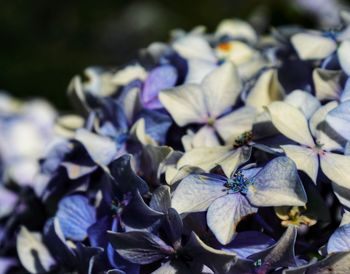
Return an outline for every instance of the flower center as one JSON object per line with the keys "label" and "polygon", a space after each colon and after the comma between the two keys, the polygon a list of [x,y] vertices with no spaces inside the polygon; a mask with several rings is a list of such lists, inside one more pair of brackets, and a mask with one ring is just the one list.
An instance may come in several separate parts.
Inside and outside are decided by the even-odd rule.
{"label": "flower center", "polygon": [[318,142],[316,142],[316,144],[312,149],[314,152],[320,155],[323,155],[324,153],[323,146],[325,145]]}
{"label": "flower center", "polygon": [[234,142],[234,148],[236,148],[244,146],[249,144],[252,140],[253,136],[251,131],[246,131],[248,132],[245,132],[236,138]]}
{"label": "flower center", "polygon": [[214,126],[215,120],[214,118],[210,117],[209,119],[208,117],[207,124],[209,126]]}
{"label": "flower center", "polygon": [[240,193],[244,195],[247,194],[249,185],[252,185],[252,182],[251,182],[243,175],[241,171],[239,171],[234,174],[233,178],[228,178],[224,185],[227,189],[227,193],[230,194],[236,193]]}
{"label": "flower center", "polygon": [[281,221],[282,226],[288,227],[288,225],[297,225],[295,226],[305,225],[309,227],[315,225],[317,222],[317,220],[305,215],[306,208],[294,206],[292,207],[275,207],[275,212],[277,216]]}

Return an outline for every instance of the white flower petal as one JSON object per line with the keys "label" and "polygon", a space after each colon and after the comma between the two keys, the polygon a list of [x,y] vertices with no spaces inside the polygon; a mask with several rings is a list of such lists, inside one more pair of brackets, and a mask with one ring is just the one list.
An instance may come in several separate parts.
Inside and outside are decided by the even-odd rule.
{"label": "white flower petal", "polygon": [[294,145],[283,145],[282,148],[288,157],[292,159],[295,163],[298,169],[305,172],[312,180],[316,185],[316,183],[319,165],[318,155],[313,151],[311,149],[300,146]]}
{"label": "white flower petal", "polygon": [[217,67],[216,63],[205,61],[207,60],[195,59],[191,59],[187,60],[187,65],[188,71],[186,77],[185,83],[199,84],[203,81],[204,77],[208,75],[210,73]]}
{"label": "white flower petal", "polygon": [[17,237],[17,252],[20,260],[25,269],[31,273],[40,273],[49,272],[55,264],[55,260],[51,256],[49,251],[43,243],[41,239],[41,235],[39,233],[35,233],[28,231],[25,227],[21,227],[21,228]]}
{"label": "white flower petal", "polygon": [[295,163],[287,157],[277,157],[269,162],[255,177],[251,179],[253,184],[248,187],[247,197],[251,204],[255,206],[303,206],[306,204],[307,200],[306,194],[301,181],[298,175]]}
{"label": "white flower petal", "polygon": [[328,112],[326,119],[327,123],[339,134],[347,140],[350,140],[350,100],[342,103],[340,105],[333,109]]}
{"label": "white flower petal", "polygon": [[319,100],[335,100],[339,98],[342,89],[340,85],[340,83],[341,71],[327,70],[319,68],[316,69],[315,68],[312,75],[315,87],[316,95]]}
{"label": "white flower petal", "polygon": [[160,92],[159,97],[160,100],[163,105],[171,115],[175,121],[179,126],[184,126],[190,123],[205,123],[207,118],[208,118],[204,95],[202,90],[200,86],[192,84],[188,84],[175,88]]}
{"label": "white flower petal", "polygon": [[103,136],[92,133],[85,129],[81,128],[76,131],[75,139],[82,143],[89,154],[96,164],[103,166],[107,165],[117,156],[117,148],[115,142],[108,138]]}
{"label": "white flower petal", "polygon": [[173,47],[178,54],[182,57],[186,59],[198,59],[205,60],[211,62],[216,62],[216,58],[212,49],[207,41],[202,37],[198,35],[187,35],[185,36],[180,38],[173,43]]}
{"label": "white flower petal", "polygon": [[314,97],[314,96],[307,92],[300,90],[294,90],[294,91],[287,95],[284,101],[285,102],[297,108],[305,115],[306,119],[309,119],[312,115],[321,105],[317,98]]}
{"label": "white flower petal", "polygon": [[201,86],[204,93],[204,97],[206,101],[207,109],[211,117],[215,118],[226,111],[229,107],[233,106],[240,92],[242,87],[240,79],[236,68],[234,64],[230,62],[227,62],[214,70],[208,75],[203,79]]}
{"label": "white flower petal", "polygon": [[224,245],[225,245],[231,242],[236,231],[236,227],[241,220],[246,216],[253,213],[257,212],[257,208],[251,206],[247,199],[243,195],[239,194],[229,194],[219,198],[214,201],[209,207],[207,213],[207,223],[210,229],[214,234],[219,242]]}
{"label": "white flower petal", "polygon": [[233,150],[231,146],[216,146],[218,147],[206,148],[205,147],[199,148],[195,148],[185,153],[179,160],[177,164],[177,169],[186,166],[194,166],[202,169],[207,172],[208,172],[213,168],[219,165],[222,167],[226,175],[230,176],[233,171],[237,169],[238,166],[248,160],[250,155],[250,149],[242,148],[237,149]]}
{"label": "white flower petal", "polygon": [[215,130],[213,127],[209,126],[205,125],[207,126],[203,126],[193,137],[191,141],[192,141],[192,146],[193,148],[200,147],[212,147],[219,146],[220,144],[215,132]]}
{"label": "white flower petal", "polygon": [[267,106],[273,125],[284,135],[290,139],[301,144],[306,145],[312,147],[314,146],[314,142],[309,130],[307,121],[305,117],[301,111],[285,102],[274,102]]}
{"label": "white flower petal", "polygon": [[252,127],[256,117],[256,113],[255,108],[247,106],[240,108],[225,116],[217,120],[214,125],[220,136],[222,137],[226,144],[233,144],[235,140],[239,136],[244,133],[252,130]]}
{"label": "white flower petal", "polygon": [[[309,121],[309,125],[311,133],[315,138],[318,143],[322,145],[322,149],[328,151],[334,150],[341,151],[343,150],[342,144],[338,143],[337,140],[332,138],[332,135],[334,127],[326,120],[329,112],[336,108],[338,104],[336,101],[332,101],[321,107],[314,113]],[[330,127],[332,130],[329,132]]]}
{"label": "white flower petal", "polygon": [[226,188],[222,185],[226,182],[225,181],[206,175],[189,175],[182,180],[176,189],[173,194],[172,201],[172,207],[176,209],[178,213],[197,212],[203,211],[207,210],[208,206],[217,198],[226,194],[223,190]]}
{"label": "white flower petal", "polygon": [[278,81],[277,76],[277,69],[268,69],[261,74],[251,90],[250,91],[246,99],[246,104],[253,107],[257,108],[258,111],[261,112],[263,111],[263,107],[267,105],[276,100],[282,99],[282,89]]}
{"label": "white flower petal", "polygon": [[350,75],[350,41],[348,40],[346,40],[341,43],[338,49],[338,58],[341,66],[347,75]]}
{"label": "white flower petal", "polygon": [[350,163],[350,156],[331,153],[325,152],[320,158],[321,168],[325,175],[332,181],[337,185],[348,190],[350,189],[350,175],[349,171]]}
{"label": "white flower petal", "polygon": [[302,60],[317,60],[326,58],[336,50],[336,43],[332,39],[313,34],[307,33],[299,33],[292,36],[291,41],[293,46]]}
{"label": "white flower petal", "polygon": [[254,29],[247,23],[241,20],[233,19],[227,19],[225,20],[224,20],[219,24],[215,33],[216,36],[229,36],[233,38],[242,38],[254,44],[257,40],[257,35]]}

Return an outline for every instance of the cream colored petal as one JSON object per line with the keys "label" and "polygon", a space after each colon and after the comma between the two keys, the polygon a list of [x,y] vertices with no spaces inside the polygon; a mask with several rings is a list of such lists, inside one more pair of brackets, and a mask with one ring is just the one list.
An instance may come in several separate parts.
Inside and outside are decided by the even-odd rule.
{"label": "cream colored petal", "polygon": [[226,111],[228,108],[233,106],[240,92],[242,87],[240,78],[239,78],[237,70],[234,64],[230,62],[227,62],[214,70],[203,79],[201,86],[204,92],[204,96],[208,111],[211,117],[215,118]]}
{"label": "cream colored petal", "polygon": [[269,113],[273,124],[281,133],[290,139],[301,144],[306,145],[312,147],[314,146],[314,142],[309,130],[307,121],[305,117],[301,111],[285,102],[274,102],[267,106],[267,108]]}
{"label": "cream colored petal", "polygon": [[283,145],[282,148],[288,157],[292,159],[295,163],[298,169],[299,170],[304,171],[312,180],[316,185],[317,180],[317,176],[319,167],[319,162],[318,155],[312,150],[308,148],[300,146],[294,145]]}
{"label": "cream colored petal", "polygon": [[205,123],[208,117],[207,108],[205,102],[205,96],[200,86],[192,84],[189,84],[181,86],[175,88],[160,92],[159,97],[162,104],[171,115],[175,121],[179,126],[184,126],[191,123]]}

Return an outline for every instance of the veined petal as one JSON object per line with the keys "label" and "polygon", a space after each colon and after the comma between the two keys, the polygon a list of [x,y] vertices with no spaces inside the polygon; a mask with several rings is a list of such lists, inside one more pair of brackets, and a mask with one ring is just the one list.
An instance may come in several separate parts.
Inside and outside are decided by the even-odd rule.
{"label": "veined petal", "polygon": [[253,184],[248,187],[247,197],[251,204],[255,206],[303,206],[306,204],[307,200],[306,194],[300,179],[298,175],[295,163],[290,159],[286,157],[277,157],[269,162],[252,180]]}
{"label": "veined petal", "polygon": [[184,126],[190,123],[204,123],[208,117],[207,110],[204,99],[205,100],[203,92],[200,86],[192,84],[188,84],[175,88],[160,92],[159,97],[160,100],[163,105],[171,115],[175,121],[179,126]]}
{"label": "veined petal", "polygon": [[292,36],[291,41],[293,46],[302,60],[316,60],[323,59],[327,57],[335,51],[337,46],[335,41],[329,38],[320,36],[321,35],[316,35],[308,33],[299,33]]}
{"label": "veined petal", "polygon": [[228,273],[237,260],[235,253],[215,249],[205,244],[193,231],[189,239],[184,248],[188,252],[197,260],[201,263],[208,267],[215,273]]}
{"label": "veined petal", "polygon": [[328,242],[327,247],[327,253],[341,252],[346,251],[350,251],[350,224],[346,224],[341,226],[335,230],[335,231],[331,236]]}
{"label": "veined petal", "polygon": [[205,211],[214,200],[221,196],[225,195],[224,188],[223,184],[226,182],[222,178],[215,176],[204,175],[190,175],[184,178],[180,183],[176,189],[173,194],[172,203],[172,207],[176,209],[178,213],[195,212]]}
{"label": "veined petal", "polygon": [[314,146],[314,142],[309,130],[307,121],[305,117],[300,110],[284,102],[274,102],[267,106],[273,125],[284,135],[290,139],[301,144],[306,145],[312,147]]}
{"label": "veined petal", "polygon": [[308,120],[312,115],[321,105],[317,98],[314,97],[314,96],[307,92],[300,90],[296,90],[287,95],[284,101],[285,102],[300,110],[304,115]]}
{"label": "veined petal", "polygon": [[305,172],[312,180],[316,185],[317,173],[318,175],[319,162],[318,157],[316,153],[310,149],[305,147],[294,145],[283,145],[282,148],[288,157],[292,159],[295,163],[298,169]]}
{"label": "veined petal", "polygon": [[332,181],[338,185],[345,188],[350,189],[350,175],[349,171],[350,163],[350,156],[331,153],[325,152],[320,158],[321,168],[325,175]]}
{"label": "veined petal", "polygon": [[151,106],[157,106],[156,102],[158,102],[158,95],[161,90],[166,89],[173,87],[176,82],[177,78],[177,71],[173,66],[169,65],[164,65],[154,68],[149,74],[147,78],[144,83],[144,86],[142,94],[142,99],[144,104]]}
{"label": "veined petal", "polygon": [[206,76],[201,84],[208,111],[211,117],[216,117],[225,112],[229,107],[233,106],[240,92],[242,87],[240,79],[236,68],[234,64],[230,62],[226,62]]}
{"label": "veined petal", "polygon": [[247,199],[243,195],[239,194],[229,194],[219,198],[214,201],[209,207],[207,213],[207,223],[209,227],[216,237],[221,244],[225,245],[232,241],[234,235],[238,224],[244,217],[250,214],[257,212],[257,208],[250,205]]}
{"label": "veined petal", "polygon": [[247,131],[251,131],[254,122],[256,117],[256,113],[255,108],[247,106],[240,108],[225,116],[217,120],[214,125],[220,136],[224,139],[226,144],[233,144],[236,138]]}
{"label": "veined petal", "polygon": [[84,240],[87,236],[87,230],[96,220],[96,215],[95,208],[89,204],[89,202],[87,198],[81,195],[71,195],[73,196],[68,196],[62,199],[59,204],[58,209],[56,216],[59,221],[63,233],[65,237],[74,240],[80,241]]}

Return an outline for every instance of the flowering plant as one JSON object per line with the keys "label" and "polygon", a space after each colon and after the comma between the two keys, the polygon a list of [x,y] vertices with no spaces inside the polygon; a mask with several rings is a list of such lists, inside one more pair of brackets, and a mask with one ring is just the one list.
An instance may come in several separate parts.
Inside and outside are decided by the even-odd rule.
{"label": "flowering plant", "polygon": [[350,273],[350,172],[349,142],[350,138],[350,26],[344,13],[343,24],[337,30],[321,31],[287,27],[276,28],[270,35],[258,35],[250,25],[240,20],[224,20],[212,35],[199,26],[188,33],[181,31],[173,32],[169,44],[156,42],[141,51],[139,60],[117,69],[87,68],[84,77],[74,76],[68,88],[68,94],[77,112],[73,115],[60,115],[42,101],[32,112],[30,103],[24,104],[4,95],[0,99],[0,154],[1,158],[0,215],[0,273],[108,273],[315,273]]}

